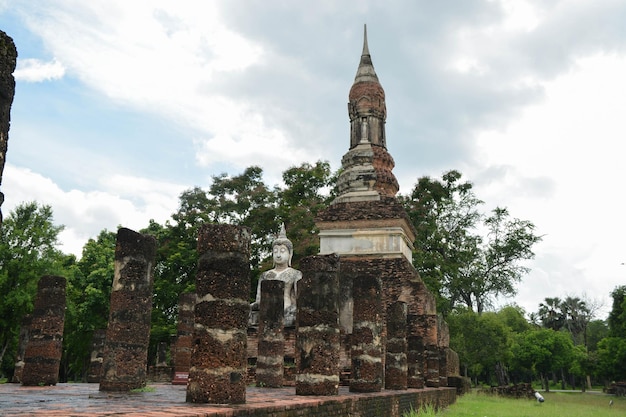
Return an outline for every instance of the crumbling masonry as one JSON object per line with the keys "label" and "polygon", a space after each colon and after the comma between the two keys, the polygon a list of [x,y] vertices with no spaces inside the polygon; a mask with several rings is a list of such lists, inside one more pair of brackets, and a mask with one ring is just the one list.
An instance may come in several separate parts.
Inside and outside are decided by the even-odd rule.
{"label": "crumbling masonry", "polygon": [[100,387],[100,391],[128,391],[144,387],[147,379],[147,361],[152,303],[155,259],[156,255],[156,239],[152,236],[141,234],[126,228],[119,228],[115,252],[115,272],[112,286],[109,319],[104,349]]}
{"label": "crumbling masonry", "polygon": [[[8,142],[8,134],[10,126],[10,112],[15,92],[15,82],[13,74],[16,67],[17,57],[17,50],[13,41],[6,33],[0,30],[0,186],[2,182],[2,176],[5,164]],[[4,195],[0,191],[0,208],[4,200]],[[0,227],[2,223],[2,213],[0,209]]]}
{"label": "crumbling masonry", "polygon": [[247,327],[249,315],[249,305],[248,296],[250,292],[249,259],[251,234],[248,228],[230,225],[204,225],[199,232],[197,245],[199,258],[196,279],[197,302],[195,308],[195,322],[193,347],[186,398],[187,402],[235,404],[244,403],[246,398],[247,347]]}
{"label": "crumbling masonry", "polygon": [[58,382],[60,362],[61,361],[66,299],[66,278],[57,276],[42,276],[38,283],[38,290],[35,298],[34,309],[30,326],[29,337],[24,355],[24,366],[22,372],[22,384],[31,386],[46,385],[56,385]]}

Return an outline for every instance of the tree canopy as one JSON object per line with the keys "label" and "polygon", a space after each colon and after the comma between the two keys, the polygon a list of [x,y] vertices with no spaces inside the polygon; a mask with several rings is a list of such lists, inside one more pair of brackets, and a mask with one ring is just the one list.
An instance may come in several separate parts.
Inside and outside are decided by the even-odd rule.
{"label": "tree canopy", "polygon": [[[42,275],[61,274],[66,263],[72,263],[75,257],[64,255],[56,248],[59,234],[64,228],[54,224],[51,206],[31,202],[18,205],[4,220],[0,229],[0,294],[2,294],[0,305],[0,362],[2,369],[13,368],[17,337],[22,318],[32,311],[38,280]],[[8,352],[8,361],[3,360]]]}
{"label": "tree canopy", "polygon": [[496,207],[487,215],[480,212],[479,207],[484,203],[474,195],[472,183],[463,180],[460,172],[454,170],[444,173],[441,180],[424,177],[420,178],[409,196],[400,196],[417,231],[414,256],[414,263],[428,286],[438,297],[438,310],[446,314],[459,305],[480,313],[498,296],[512,296],[516,294],[516,285],[529,270],[522,262],[534,258],[533,245],[540,241],[541,237],[535,234],[535,227],[532,222],[511,217],[506,208]]}

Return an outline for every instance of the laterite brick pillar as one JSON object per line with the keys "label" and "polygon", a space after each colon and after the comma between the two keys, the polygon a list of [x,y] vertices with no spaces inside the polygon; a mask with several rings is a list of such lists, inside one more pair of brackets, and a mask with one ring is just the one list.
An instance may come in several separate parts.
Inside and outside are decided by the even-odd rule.
{"label": "laterite brick pillar", "polygon": [[259,316],[259,327],[258,352],[256,366],[256,386],[261,387],[277,388],[283,386],[284,368],[284,352],[285,348],[284,327],[284,282],[279,280],[262,280],[261,285],[261,296]]}
{"label": "laterite brick pillar", "polygon": [[300,263],[302,278],[298,284],[298,308],[296,324],[296,346],[295,350],[297,374],[296,379],[296,395],[338,395],[340,369],[339,365],[340,349],[339,307],[339,257],[335,255],[317,255],[303,258]]}
{"label": "laterite brick pillar", "polygon": [[385,364],[385,388],[391,390],[407,390],[407,384],[408,369],[407,360],[407,304],[401,301],[397,301],[390,304],[387,309],[386,321],[387,325],[386,359]]}
{"label": "laterite brick pillar", "polygon": [[[18,54],[13,39],[0,29],[0,185],[2,182],[2,176],[5,164],[8,142],[10,123],[10,112],[15,92],[15,80],[13,73],[16,68],[17,58]],[[4,195],[0,191],[0,207],[4,200]],[[0,209],[0,227],[2,224],[2,213]]]}
{"label": "laterite brick pillar", "polygon": [[447,374],[448,376],[447,363],[447,349],[449,349],[449,339],[450,341],[449,327],[447,323],[440,314],[438,317],[438,329],[437,333],[438,337],[439,369],[439,387],[447,387],[448,385]]}
{"label": "laterite brick pillar", "polygon": [[425,345],[426,372],[425,379],[425,383],[427,387],[439,387],[440,380],[439,379],[439,351],[437,343],[437,315],[428,315],[423,317],[425,324],[425,335],[424,339]]}
{"label": "laterite brick pillar", "polygon": [[179,296],[178,311],[177,336],[174,346],[173,358],[174,370],[174,378],[171,383],[174,385],[186,385],[188,380],[193,342],[194,322],[195,318],[194,311],[196,300],[196,293],[184,293]]}
{"label": "laterite brick pillar", "polygon": [[419,319],[421,316],[414,314],[408,314],[407,319],[407,361],[408,367],[407,382],[408,388],[422,389],[425,385],[425,362],[424,353],[425,349],[423,339],[422,329],[420,325]]}
{"label": "laterite brick pillar", "polygon": [[231,225],[219,225],[209,224],[203,226],[199,231],[197,248],[199,257],[196,281],[197,300],[195,308],[195,322],[193,348],[187,388],[186,401],[196,403],[232,404],[245,403],[246,397],[247,353],[247,326],[249,314],[250,272],[249,259],[251,234],[248,228]]}
{"label": "laterite brick pillar", "polygon": [[29,337],[24,356],[24,365],[22,373],[22,384],[30,386],[43,385],[57,385],[61,357],[66,303],[66,278],[58,276],[42,276],[38,283],[38,290],[35,298]]}
{"label": "laterite brick pillar", "polygon": [[92,338],[90,362],[87,374],[87,383],[99,383],[101,378],[104,348],[106,337],[106,329],[98,329],[94,331]]}
{"label": "laterite brick pillar", "polygon": [[117,234],[114,277],[112,286],[109,318],[103,355],[102,372],[99,387],[100,391],[127,391],[144,387],[147,379],[147,363],[153,291],[154,272],[157,244],[154,236],[144,235],[126,228],[120,228]]}
{"label": "laterite brick pillar", "polygon": [[381,391],[384,379],[383,374],[383,359],[385,343],[384,338],[384,315],[382,296],[382,283],[380,277],[369,275],[361,275],[353,283],[353,296],[354,300],[352,344],[351,353],[351,369],[350,392],[376,392]]}

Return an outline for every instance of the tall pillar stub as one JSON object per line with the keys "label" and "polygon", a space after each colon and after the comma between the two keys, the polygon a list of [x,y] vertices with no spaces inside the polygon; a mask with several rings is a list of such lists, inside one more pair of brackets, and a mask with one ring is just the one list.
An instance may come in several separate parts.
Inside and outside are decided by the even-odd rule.
{"label": "tall pillar stub", "polygon": [[249,228],[231,225],[206,224],[200,229],[198,237],[198,266],[196,278],[197,299],[195,309],[195,321],[193,347],[187,388],[186,401],[194,403],[230,404],[246,403],[247,349],[247,327],[249,315],[250,273],[249,259],[251,235]]}
{"label": "tall pillar stub", "polygon": [[91,349],[90,362],[86,378],[88,383],[99,383],[101,378],[104,349],[106,337],[106,329],[96,329],[92,336]]}
{"label": "tall pillar stub", "polygon": [[303,258],[300,263],[302,278],[298,285],[298,308],[296,326],[296,395],[322,395],[326,396],[338,394],[340,370],[339,366],[340,350],[339,307],[339,257],[335,255],[319,255]]}
{"label": "tall pillar stub", "polygon": [[[2,182],[2,176],[4,168],[8,146],[8,140],[10,124],[10,112],[15,93],[15,80],[13,74],[16,67],[18,53],[12,38],[0,29],[0,186]],[[1,207],[4,200],[4,194],[0,191],[0,207]],[[0,227],[2,223],[2,213],[0,209]]]}
{"label": "tall pillar stub", "polygon": [[99,387],[100,391],[128,391],[144,387],[147,380],[147,364],[153,292],[154,271],[157,243],[153,236],[141,234],[126,228],[120,228],[117,234],[115,254],[114,277],[112,286],[109,318],[104,348],[101,379]]}
{"label": "tall pillar stub", "polygon": [[173,352],[174,374],[173,385],[186,385],[188,380],[193,342],[194,322],[195,318],[194,311],[196,300],[196,293],[184,293],[179,296],[178,309],[178,313],[177,334]]}
{"label": "tall pillar stub", "polygon": [[390,304],[387,309],[387,314],[386,318],[387,328],[386,358],[385,363],[385,388],[393,390],[407,390],[408,365],[407,360],[407,304],[401,301],[397,301]]}
{"label": "tall pillar stub", "polygon": [[38,283],[38,289],[34,304],[34,308],[31,321],[29,338],[24,355],[24,365],[22,373],[22,384],[30,386],[47,385],[54,385],[58,384],[60,363],[61,359],[66,302],[66,278],[58,276],[42,276]]}
{"label": "tall pillar stub", "polygon": [[263,280],[261,284],[261,296],[259,314],[259,328],[258,351],[256,366],[256,386],[261,387],[277,388],[283,386],[285,341],[284,332],[284,292],[285,282],[278,280]]}
{"label": "tall pillar stub", "polygon": [[351,392],[380,392],[384,383],[383,366],[385,342],[383,330],[385,313],[383,309],[382,290],[382,283],[380,277],[369,275],[362,275],[353,281],[353,295],[354,299],[352,344],[351,353],[351,379],[349,388]]}

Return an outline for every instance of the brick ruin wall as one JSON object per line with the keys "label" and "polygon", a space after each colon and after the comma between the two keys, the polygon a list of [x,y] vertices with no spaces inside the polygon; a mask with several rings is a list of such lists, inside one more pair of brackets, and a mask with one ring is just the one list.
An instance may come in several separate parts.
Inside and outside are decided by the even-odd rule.
{"label": "brick ruin wall", "polygon": [[[5,163],[8,141],[8,135],[10,124],[10,112],[15,92],[15,82],[13,74],[16,67],[17,57],[17,50],[13,41],[6,33],[0,30],[0,186],[2,182],[2,176]],[[4,195],[0,191],[0,208],[4,200]],[[2,213],[0,209],[0,226],[2,223]]]}

